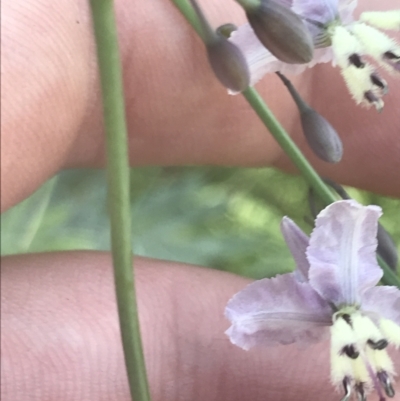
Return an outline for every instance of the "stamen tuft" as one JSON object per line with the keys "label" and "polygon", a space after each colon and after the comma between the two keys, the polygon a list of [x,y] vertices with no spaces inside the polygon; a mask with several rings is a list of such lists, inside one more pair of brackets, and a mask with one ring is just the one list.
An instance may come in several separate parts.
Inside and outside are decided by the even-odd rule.
{"label": "stamen tuft", "polygon": [[391,344],[398,348],[400,347],[400,326],[391,320],[387,319],[381,319],[379,322],[379,326],[381,331]]}
{"label": "stamen tuft", "polygon": [[400,59],[400,49],[397,43],[387,35],[377,29],[374,28],[363,23],[356,23],[352,28],[352,32],[361,44],[366,54],[368,54],[385,66],[391,66],[394,70],[399,70],[398,63]]}
{"label": "stamen tuft", "polygon": [[360,15],[360,20],[381,29],[396,30],[400,30],[400,10],[388,10],[390,11],[372,12],[365,12]]}

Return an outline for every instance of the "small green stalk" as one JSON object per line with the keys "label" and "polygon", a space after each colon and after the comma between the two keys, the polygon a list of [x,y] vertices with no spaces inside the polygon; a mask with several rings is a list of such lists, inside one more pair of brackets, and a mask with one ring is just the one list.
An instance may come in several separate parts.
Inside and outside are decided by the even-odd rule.
{"label": "small green stalk", "polygon": [[[338,200],[329,187],[324,182],[305,157],[297,146],[272,113],[256,90],[249,86],[242,94],[287,155],[300,171],[304,178],[319,196],[323,202],[327,205]],[[187,0],[172,0],[187,20],[199,35],[201,38],[201,25],[195,12]],[[400,279],[383,260],[379,255],[377,257],[380,265],[384,272],[382,282],[387,285],[393,285],[400,288]]]}
{"label": "small green stalk", "polygon": [[282,126],[277,120],[265,103],[257,91],[253,88],[249,87],[242,93],[248,102],[255,111],[261,120],[271,133],[284,151],[300,171],[304,178],[323,202],[327,205],[337,200],[337,198],[330,189],[324,182],[308,161]]}
{"label": "small green stalk", "polygon": [[106,136],[108,192],[109,209],[111,228],[111,241],[115,286],[123,348],[132,401],[150,401],[150,396],[143,353],[134,285],[131,241],[130,190],[127,130],[126,125],[121,66],[117,37],[113,4],[113,0],[91,0],[91,4],[101,82]]}

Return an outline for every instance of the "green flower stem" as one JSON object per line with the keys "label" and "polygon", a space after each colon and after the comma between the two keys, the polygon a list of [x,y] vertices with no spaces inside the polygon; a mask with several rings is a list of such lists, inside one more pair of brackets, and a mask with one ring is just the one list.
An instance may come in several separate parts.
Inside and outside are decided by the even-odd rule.
{"label": "green flower stem", "polygon": [[249,87],[242,93],[243,95],[284,151],[287,155],[300,171],[304,178],[323,202],[327,205],[337,200],[338,199],[331,190],[324,182],[308,161],[282,126],[277,120],[265,103],[257,91],[253,88]]}
{"label": "green flower stem", "polygon": [[111,241],[115,286],[122,341],[128,378],[132,400],[139,401],[150,401],[150,396],[142,347],[134,284],[131,239],[130,199],[128,146],[121,66],[117,38],[115,18],[112,0],[91,0],[91,4],[101,82],[106,136],[108,192],[109,209],[111,228]]}
{"label": "green flower stem", "polygon": [[[262,98],[254,88],[250,87],[242,92],[243,95],[287,155],[300,171],[304,178],[319,196],[322,201],[328,205],[338,199],[317,173],[282,126],[277,120],[265,103]],[[197,33],[202,37],[201,25],[197,15],[187,0],[172,0]],[[387,285],[394,285],[400,288],[400,279],[390,268],[378,254],[378,260],[380,265],[384,272],[384,276],[382,282]]]}
{"label": "green flower stem", "polygon": [[191,4],[190,4],[188,0],[172,0],[173,2],[183,15],[185,18],[200,37],[204,42],[205,37],[204,39],[202,24],[199,18]]}

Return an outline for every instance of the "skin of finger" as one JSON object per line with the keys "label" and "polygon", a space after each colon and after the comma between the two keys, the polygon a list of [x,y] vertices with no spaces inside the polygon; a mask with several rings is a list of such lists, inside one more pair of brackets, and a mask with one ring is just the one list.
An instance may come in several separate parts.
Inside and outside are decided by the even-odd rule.
{"label": "skin of finger", "polygon": [[90,103],[90,85],[95,82],[94,60],[91,54],[92,41],[87,34],[90,21],[88,12],[78,5],[79,2],[21,1],[5,0],[2,4],[2,33],[1,37],[2,53],[2,78],[1,97],[2,109],[1,128],[2,132],[1,145],[1,187],[2,193],[1,206],[3,210],[28,195],[62,166],[70,151],[75,138],[78,134],[87,108]]}
{"label": "skin of finger", "polygon": [[[104,147],[99,89],[94,42],[87,2],[62,0],[56,3],[45,0],[33,2],[5,0],[3,5],[2,118],[2,211],[23,199],[62,167],[79,167],[100,166],[104,165]],[[289,167],[277,144],[262,125],[241,96],[228,96],[210,71],[202,44],[170,1],[143,2],[116,0],[116,11],[124,73],[124,82],[131,162],[135,165],[155,164],[159,165],[214,164],[258,166],[279,162],[279,166]],[[395,176],[400,162],[398,141],[399,119],[395,111],[399,98],[399,84],[390,79],[391,91],[384,114],[377,116],[374,112],[357,108],[349,97],[339,75],[331,66],[323,65],[293,79],[303,96],[324,113],[339,129],[344,140],[345,158],[339,166],[326,166],[310,157],[321,172],[339,181],[390,195],[400,195],[400,189]],[[307,149],[300,133],[295,106],[276,77],[270,74],[257,86],[271,108],[302,148]],[[201,3],[214,26],[230,21],[242,24],[244,16],[238,5],[228,0],[217,2],[205,0]],[[379,9],[393,7],[394,0],[382,5],[375,0],[362,6]]]}
{"label": "skin of finger", "polygon": [[[146,361],[153,400],[250,400],[288,401],[302,399],[336,401],[340,395],[334,392],[329,382],[329,345],[324,344],[304,350],[289,346],[244,351],[232,345],[224,334],[229,324],[224,318],[223,311],[228,299],[247,284],[249,280],[223,272],[173,263],[137,258],[136,263],[136,278],[141,327]],[[98,400],[129,400],[119,334],[112,282],[111,259],[107,253],[72,252],[68,253],[5,257],[2,264],[2,397],[3,401]]]}

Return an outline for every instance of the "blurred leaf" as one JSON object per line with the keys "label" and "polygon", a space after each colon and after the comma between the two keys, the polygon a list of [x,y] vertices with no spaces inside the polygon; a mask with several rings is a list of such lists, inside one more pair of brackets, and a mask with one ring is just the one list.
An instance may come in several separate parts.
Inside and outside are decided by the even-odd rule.
{"label": "blurred leaf", "polygon": [[[281,235],[279,227],[282,216],[287,215],[293,219],[309,234],[312,228],[309,223],[311,216],[307,200],[308,189],[301,177],[290,176],[273,169],[249,169],[210,167],[160,168],[136,168],[131,180],[132,190],[132,211],[134,227],[134,251],[138,255],[202,265],[232,272],[254,278],[261,278],[293,270],[294,263]],[[62,172],[25,201],[3,214],[1,223],[2,243],[2,254],[79,249],[109,250],[109,235],[104,171],[98,170],[72,170]],[[347,188],[351,196],[365,204],[379,204],[385,211],[381,221],[393,237],[400,251],[400,201],[353,189]]]}

